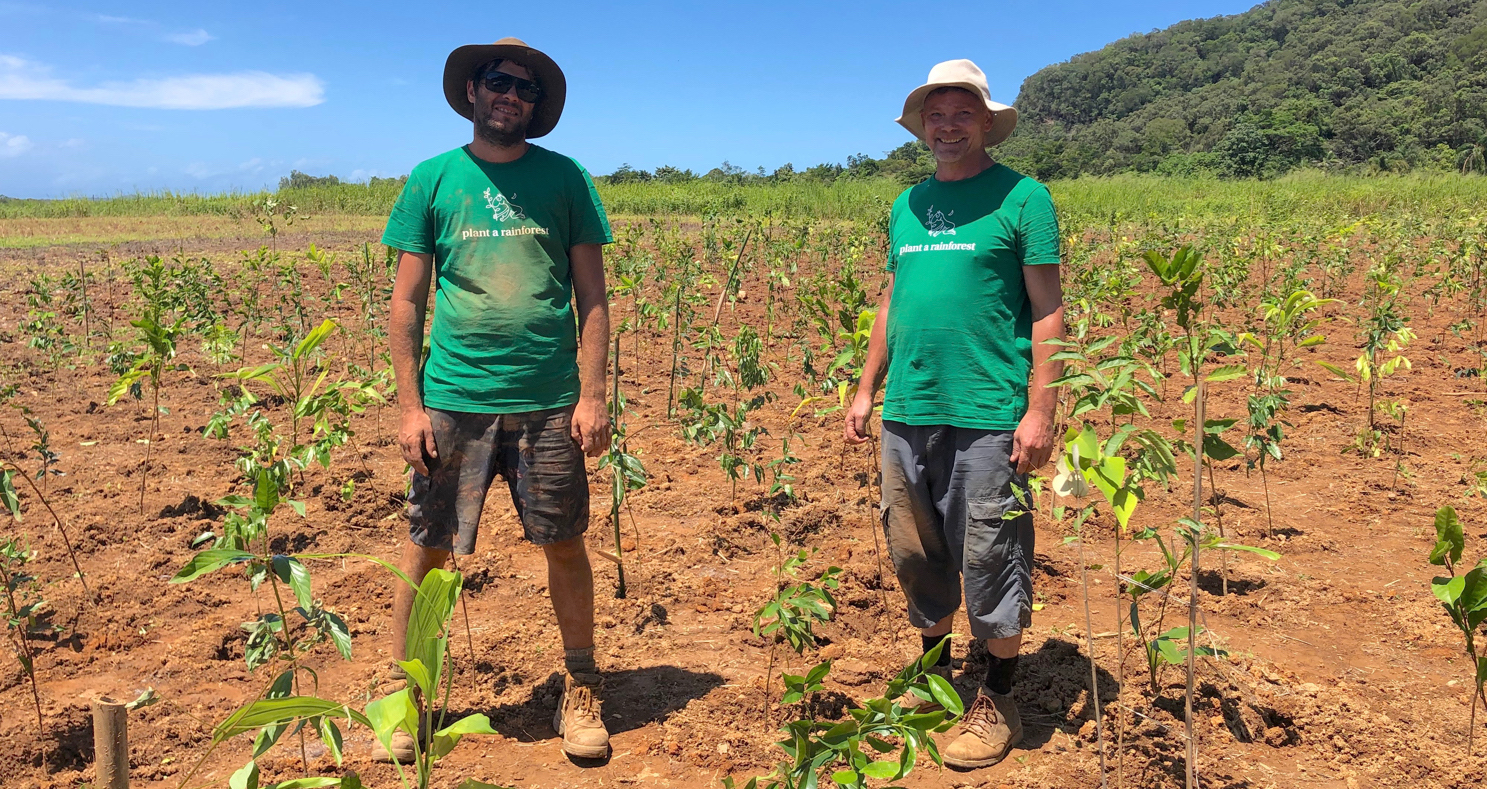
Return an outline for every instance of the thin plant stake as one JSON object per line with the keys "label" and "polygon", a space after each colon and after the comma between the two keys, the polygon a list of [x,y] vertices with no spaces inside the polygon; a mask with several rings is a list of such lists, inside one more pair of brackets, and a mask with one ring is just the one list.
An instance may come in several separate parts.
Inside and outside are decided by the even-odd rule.
{"label": "thin plant stake", "polygon": [[1102,789],[1108,785],[1104,740],[1103,719],[1100,706],[1096,661],[1094,651],[1094,641],[1088,591],[1089,587],[1088,564],[1085,558],[1085,542],[1082,535],[1083,524],[1080,523],[1079,558],[1082,570],[1084,593],[1084,608],[1086,624],[1086,640],[1088,649],[1091,680],[1090,689],[1096,727]]}
{"label": "thin plant stake", "polygon": [[[619,463],[615,463],[610,467],[614,476],[612,497],[611,518],[615,541],[615,553],[618,576],[618,583],[615,595],[616,599],[624,599],[627,595],[627,590],[624,570],[620,520],[620,509],[628,484],[623,475],[624,470]],[[620,334],[616,333],[614,340],[612,407],[614,412],[614,422],[618,423],[622,414],[620,403]]]}
{"label": "thin plant stake", "polygon": [[1206,389],[1204,380],[1197,381],[1197,392],[1195,400],[1195,450],[1192,549],[1186,669],[1185,721],[1186,725],[1186,789],[1197,789],[1197,745],[1193,720],[1193,704],[1195,684],[1195,636],[1197,625],[1197,609],[1200,560],[1203,452]]}

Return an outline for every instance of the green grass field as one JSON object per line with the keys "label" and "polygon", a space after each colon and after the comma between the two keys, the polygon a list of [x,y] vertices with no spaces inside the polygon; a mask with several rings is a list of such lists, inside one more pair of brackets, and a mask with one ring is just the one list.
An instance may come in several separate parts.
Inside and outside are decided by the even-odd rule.
{"label": "green grass field", "polygon": [[[1061,212],[1072,226],[1124,220],[1207,220],[1222,219],[1277,220],[1302,216],[1349,221],[1368,216],[1409,214],[1421,218],[1474,215],[1487,212],[1487,177],[1438,174],[1363,177],[1304,171],[1273,180],[1229,180],[1126,175],[1058,181],[1049,185]],[[773,215],[777,217],[869,221],[880,218],[904,186],[888,179],[842,180],[829,184],[803,180],[761,185],[733,185],[717,182],[600,184],[601,195],[610,214],[633,216]],[[254,203],[270,192],[211,195],[159,193],[53,200],[7,200],[0,203],[0,220],[119,217],[173,217],[216,216],[248,220],[255,214]],[[383,182],[373,186],[351,184],[282,191],[275,196],[307,215],[381,216],[387,214],[400,188],[396,183]]]}

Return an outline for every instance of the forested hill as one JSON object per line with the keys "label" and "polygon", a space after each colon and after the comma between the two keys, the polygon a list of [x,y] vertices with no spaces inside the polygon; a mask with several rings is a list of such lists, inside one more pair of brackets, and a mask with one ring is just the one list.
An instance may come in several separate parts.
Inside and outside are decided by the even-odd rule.
{"label": "forested hill", "polygon": [[1015,102],[1021,117],[1016,134],[997,151],[999,156],[1043,179],[1128,171],[1151,171],[1180,174],[1206,170],[1234,176],[1270,175],[1304,165],[1387,171],[1415,168],[1484,170],[1483,146],[1487,144],[1487,0],[1273,0],[1236,16],[1185,21],[1161,31],[1135,35],[1037,72],[1025,81]]}

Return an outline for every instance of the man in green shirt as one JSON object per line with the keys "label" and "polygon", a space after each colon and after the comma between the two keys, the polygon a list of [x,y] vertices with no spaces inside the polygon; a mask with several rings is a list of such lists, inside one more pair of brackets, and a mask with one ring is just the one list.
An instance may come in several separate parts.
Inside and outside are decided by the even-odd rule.
{"label": "man in green shirt", "polygon": [[[1055,349],[1042,343],[1064,335],[1057,218],[1046,187],[992,160],[986,149],[1008,137],[1016,123],[1016,111],[990,100],[984,73],[967,59],[936,64],[926,84],[910,93],[898,122],[926,143],[938,162],[935,175],[897,197],[890,214],[889,277],[874,324],[862,380],[846,418],[845,439],[852,444],[864,443],[877,389],[888,374],[883,407],[882,518],[892,561],[926,652],[949,634],[963,594],[973,638],[985,639],[991,661],[972,705],[942,752],[947,764],[963,769],[997,764],[1023,734],[1011,692],[1023,630],[1030,625],[1034,524],[1025,504],[1028,472],[1047,463],[1055,442],[1056,391],[1048,386],[1062,374],[1062,364],[1049,360]],[[935,671],[950,679],[950,650],[947,643]]]}
{"label": "man in green shirt", "polygon": [[[528,142],[551,131],[560,117],[567,89],[563,73],[548,56],[512,37],[488,46],[460,46],[447,59],[443,87],[450,106],[474,123],[472,142],[415,166],[390,215],[382,242],[400,251],[390,310],[390,346],[401,414],[398,443],[413,471],[409,499],[410,537],[399,566],[415,583],[454,554],[472,554],[484,500],[496,474],[505,478],[526,537],[545,551],[549,591],[565,649],[566,686],[553,723],[566,753],[579,758],[603,758],[610,750],[598,699],[600,680],[594,659],[592,574],[583,539],[589,517],[589,490],[584,458],[604,453],[612,432],[604,395],[609,328],[601,246],[614,240],[590,176],[576,161]],[[414,592],[400,583],[394,597],[392,654],[402,660]],[[412,736],[402,733],[375,757],[409,763],[413,756]],[[425,312],[431,281],[436,288],[428,358],[420,368]]]}

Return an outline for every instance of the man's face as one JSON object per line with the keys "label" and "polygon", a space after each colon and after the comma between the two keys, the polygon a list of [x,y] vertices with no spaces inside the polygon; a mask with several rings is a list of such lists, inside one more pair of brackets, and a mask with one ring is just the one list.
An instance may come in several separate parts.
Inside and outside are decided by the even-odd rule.
{"label": "man's face", "polygon": [[[467,81],[467,92],[474,109],[474,127],[476,135],[486,141],[498,146],[509,147],[524,140],[535,109],[535,103],[525,102],[518,98],[514,88],[503,94],[495,94],[485,86],[483,79]],[[527,67],[508,61],[501,62],[495,70],[529,80],[533,77]]]}
{"label": "man's face", "polygon": [[972,151],[984,149],[984,142],[992,126],[993,116],[979,97],[959,88],[934,92],[926,98],[921,110],[921,117],[925,132],[925,141],[938,162],[956,163]]}

